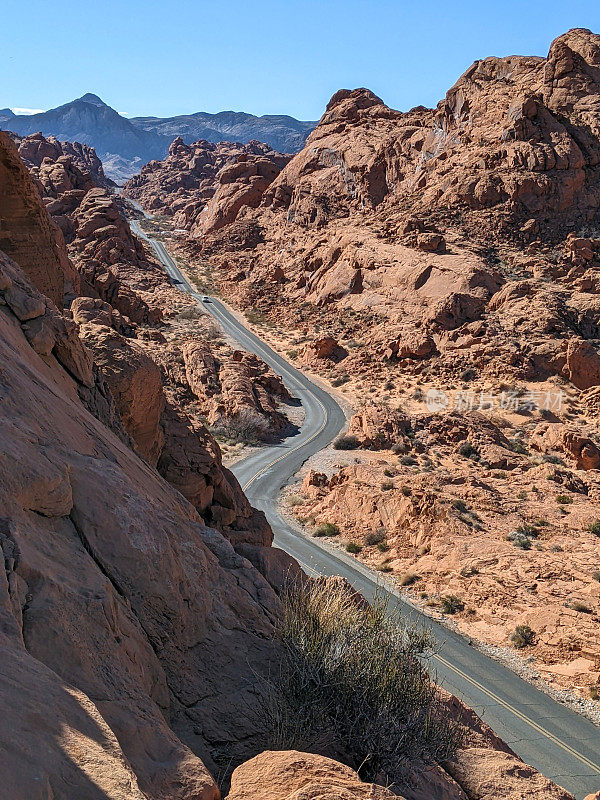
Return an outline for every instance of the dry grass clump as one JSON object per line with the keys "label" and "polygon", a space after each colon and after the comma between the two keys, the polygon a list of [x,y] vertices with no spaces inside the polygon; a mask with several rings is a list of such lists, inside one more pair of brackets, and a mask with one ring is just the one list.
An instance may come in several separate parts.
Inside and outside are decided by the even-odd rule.
{"label": "dry grass clump", "polygon": [[268,744],[272,749],[296,749],[340,758],[359,771],[364,779],[393,784],[401,780],[416,760],[438,763],[451,757],[460,742],[459,727],[448,720],[435,685],[431,681],[421,658],[433,646],[430,636],[422,630],[407,626],[382,598],[376,598],[371,608],[347,588],[318,580],[308,585],[289,587],[283,598],[283,615],[276,634],[284,655],[270,677],[265,728],[270,732]]}

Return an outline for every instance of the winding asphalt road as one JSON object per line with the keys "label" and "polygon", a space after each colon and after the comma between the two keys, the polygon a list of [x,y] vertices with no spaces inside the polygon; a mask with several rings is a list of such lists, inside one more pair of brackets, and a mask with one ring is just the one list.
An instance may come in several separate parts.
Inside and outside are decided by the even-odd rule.
{"label": "winding asphalt road", "polygon": [[[467,640],[427,617],[400,596],[392,586],[350,556],[324,543],[305,536],[281,517],[277,509],[277,498],[281,489],[298,470],[307,458],[328,444],[344,425],[344,414],[332,396],[310,381],[251,332],[216,298],[202,305],[242,347],[260,356],[281,376],[291,393],[301,401],[306,414],[300,433],[273,447],[266,447],[236,464],[233,470],[252,504],[264,511],[275,533],[275,544],[296,558],[308,574],[316,575],[343,575],[367,598],[382,592],[407,620],[416,621],[429,628],[437,643],[436,654],[430,658],[430,669],[435,680],[474,709],[521,758],[582,800],[588,794],[600,789],[600,728],[521,679],[512,671],[470,646]],[[137,222],[131,220],[132,230],[152,246],[176,286],[202,301],[202,297],[182,274],[162,243],[145,235]]]}

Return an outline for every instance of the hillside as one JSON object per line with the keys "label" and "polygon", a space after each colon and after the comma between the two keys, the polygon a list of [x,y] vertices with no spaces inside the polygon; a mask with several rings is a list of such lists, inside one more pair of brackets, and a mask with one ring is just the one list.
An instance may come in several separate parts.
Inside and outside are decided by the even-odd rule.
{"label": "hillside", "polygon": [[[295,511],[308,533],[322,521],[338,525],[340,546],[352,545],[358,557],[396,578],[415,601],[435,615],[447,607],[445,596],[458,598],[453,618],[463,632],[493,646],[514,664],[513,634],[520,624],[533,631],[524,653],[535,658],[535,671],[556,687],[574,689],[588,699],[597,695],[600,653],[596,631],[600,599],[597,560],[600,483],[600,432],[597,415],[600,371],[600,36],[577,28],[553,41],[547,57],[487,57],[471,65],[434,109],[392,110],[366,88],[337,91],[305,146],[268,186],[256,208],[235,209],[235,222],[214,229],[207,214],[188,228],[193,236],[182,247],[188,258],[210,264],[211,278],[223,294],[263,325],[262,332],[302,367],[316,371],[344,393],[357,412],[351,426],[353,452],[315,460],[313,475],[291,490]],[[221,215],[235,193],[229,185]]]}

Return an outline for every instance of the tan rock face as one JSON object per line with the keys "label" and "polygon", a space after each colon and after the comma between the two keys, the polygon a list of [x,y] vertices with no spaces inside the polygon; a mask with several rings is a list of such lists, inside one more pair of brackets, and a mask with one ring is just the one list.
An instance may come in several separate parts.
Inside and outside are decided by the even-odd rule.
{"label": "tan rock face", "polygon": [[34,285],[61,308],[66,283],[75,282],[75,274],[67,256],[64,240],[58,228],[50,222],[45,212],[37,189],[18,155],[16,147],[6,133],[0,133],[0,248],[20,265]]}
{"label": "tan rock face", "polygon": [[[83,407],[77,392],[85,375],[61,367],[58,350],[38,354],[26,338],[26,325],[7,305],[0,305],[0,373],[3,379],[2,427],[6,447],[0,460],[0,541],[5,567],[0,580],[0,614],[2,618],[2,719],[13,721],[0,735],[11,737],[11,798],[30,798],[35,787],[49,785],[88,798],[217,799],[218,791],[199,755],[211,769],[239,749],[238,760],[256,732],[250,715],[240,721],[238,708],[252,705],[254,677],[273,656],[269,639],[278,602],[271,588],[219,533],[206,527],[194,508]],[[2,285],[14,284],[35,300],[39,295],[13,263],[2,260]],[[73,351],[76,335],[67,337],[63,347],[70,347],[72,365],[82,360]],[[29,713],[13,716],[15,691]],[[53,721],[43,723],[50,703]],[[50,323],[56,312],[46,306]],[[63,334],[59,326],[55,334],[57,343]]]}
{"label": "tan rock face", "polygon": [[[176,294],[164,270],[132,234],[115,198],[110,192],[112,184],[104,175],[101,164],[93,148],[77,143],[61,143],[52,137],[48,138],[35,134],[24,138],[15,137],[20,155],[36,182],[44,205],[66,240],[68,253],[76,269],[72,267],[67,289],[70,298],[80,293],[102,298],[135,323],[156,323]],[[10,224],[10,240],[16,237],[16,228]]]}
{"label": "tan rock face", "polygon": [[233,773],[230,792],[226,800],[258,800],[267,796],[273,800],[357,800],[362,797],[372,800],[392,800],[400,796],[380,786],[362,783],[355,771],[329,758],[295,751],[266,751],[236,769]]}

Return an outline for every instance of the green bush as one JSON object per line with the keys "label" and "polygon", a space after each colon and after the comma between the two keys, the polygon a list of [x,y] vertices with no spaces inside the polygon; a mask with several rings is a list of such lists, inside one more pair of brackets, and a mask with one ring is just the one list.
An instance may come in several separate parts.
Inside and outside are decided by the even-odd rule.
{"label": "green bush", "polygon": [[378,550],[383,553],[389,551],[390,547],[387,543],[388,542],[379,542],[377,545]]}
{"label": "green bush", "polygon": [[458,449],[458,453],[462,456],[467,458],[471,458],[477,455],[478,453],[477,449],[469,442],[463,442]]}
{"label": "green bush", "polygon": [[313,533],[314,537],[324,537],[335,536],[340,533],[340,529],[335,523],[325,522],[318,525],[315,529]]}
{"label": "green bush", "polygon": [[522,531],[516,530],[511,532],[507,535],[507,539],[513,543],[515,547],[525,550],[530,550],[532,545],[532,540],[530,536]]}
{"label": "green bush", "polygon": [[349,542],[346,546],[346,548],[345,548],[347,552],[353,554],[357,554],[361,552],[362,551],[362,547],[358,544],[355,542]]}
{"label": "green bush", "polygon": [[534,631],[528,626],[523,624],[516,626],[515,631],[511,634],[510,639],[515,648],[521,649],[532,644],[533,644],[535,636]]}
{"label": "green bush", "polygon": [[573,503],[573,498],[568,495],[561,494],[556,496],[556,502],[561,505],[569,504]]}
{"label": "green bush", "polygon": [[591,523],[590,523],[588,527],[588,531],[592,534],[600,537],[600,521],[596,521]]}
{"label": "green bush", "polygon": [[388,491],[394,489],[394,483],[391,481],[386,481],[382,482],[380,487],[382,491]]}
{"label": "green bush", "polygon": [[440,599],[440,607],[443,614],[454,614],[464,610],[464,602],[459,597],[452,595],[445,596]]}
{"label": "green bush", "polygon": [[357,437],[353,435],[344,435],[338,437],[333,443],[333,448],[337,450],[352,450],[360,448],[360,443]]}
{"label": "green bush", "polygon": [[267,731],[266,745],[269,749],[313,752],[340,759],[359,772],[361,778],[387,785],[403,783],[415,762],[437,764],[451,758],[462,741],[460,726],[452,721],[420,657],[432,649],[432,640],[428,633],[406,624],[380,597],[376,597],[372,607],[357,601],[353,593],[324,581],[289,588],[283,597],[283,613],[276,632],[280,656],[273,664],[265,693],[263,729]]}

